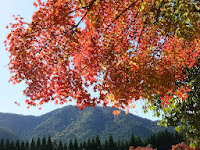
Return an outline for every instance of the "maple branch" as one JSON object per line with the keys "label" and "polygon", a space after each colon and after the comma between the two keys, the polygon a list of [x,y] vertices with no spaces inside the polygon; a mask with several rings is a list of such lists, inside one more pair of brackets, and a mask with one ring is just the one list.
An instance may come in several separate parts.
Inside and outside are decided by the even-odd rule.
{"label": "maple branch", "polygon": [[[65,32],[63,32],[62,35],[65,35],[70,31],[72,30],[75,32],[78,26],[79,26],[83,19],[85,18],[89,11],[92,6],[96,0],[94,0],[89,4],[90,5],[85,7],[85,8],[89,8],[88,9],[84,15],[79,21],[76,25],[72,26],[70,29]],[[47,47],[52,40],[56,37],[60,35],[62,34],[56,34],[58,35],[56,35],[48,41],[45,45],[40,48],[40,52],[44,47]],[[67,43],[68,43],[70,39],[69,39]],[[64,37],[62,36],[62,38],[60,40]],[[70,38],[72,37],[71,35]],[[74,28],[75,30],[73,30]]]}
{"label": "maple branch", "polygon": [[136,49],[137,49],[140,43],[141,37],[143,32],[146,25],[145,23],[144,23],[141,31],[139,36],[138,43],[136,47]]}
{"label": "maple branch", "polygon": [[138,1],[136,1],[133,3],[119,14],[108,26],[105,30],[106,33],[107,30],[118,18],[130,8]]}
{"label": "maple branch", "polygon": [[124,38],[128,32],[128,30],[129,30],[131,26],[136,20],[135,18],[136,18],[139,12],[138,10],[136,14],[134,17],[134,18],[126,29],[126,31],[122,38],[121,39],[114,47],[115,48],[120,44],[118,43],[122,43]]}
{"label": "maple branch", "polygon": [[86,16],[90,10],[90,9],[96,0],[94,0],[89,4],[88,9],[84,15],[74,27],[77,28],[82,21]]}
{"label": "maple branch", "polygon": [[133,23],[138,19],[135,19],[137,16],[139,12],[138,10],[136,14],[137,15],[135,15],[133,20],[131,22],[127,28],[125,33],[122,38],[121,41],[121,43],[124,37],[125,37],[128,32],[128,31]]}

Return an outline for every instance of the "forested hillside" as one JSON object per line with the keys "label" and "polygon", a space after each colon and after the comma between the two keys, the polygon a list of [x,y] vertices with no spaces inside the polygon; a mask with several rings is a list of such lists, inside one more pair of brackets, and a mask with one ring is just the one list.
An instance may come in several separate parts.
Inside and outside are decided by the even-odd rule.
{"label": "forested hillside", "polygon": [[70,139],[76,139],[80,141],[87,138],[94,137],[99,134],[100,139],[108,138],[108,136],[112,134],[115,139],[119,139],[124,140],[130,137],[133,132],[135,136],[139,136],[143,138],[148,137],[152,132],[157,132],[165,127],[157,126],[157,123],[150,120],[138,117],[132,114],[125,115],[123,112],[117,116],[112,115],[113,108],[104,108],[100,107],[92,108],[87,108],[83,111],[78,109],[73,106],[66,106],[66,107],[59,109],[53,111],[44,115],[38,117],[32,116],[27,116],[11,114],[0,113],[0,126],[9,130],[15,134],[19,136],[20,139],[24,139],[29,140],[33,138],[44,137],[48,138],[49,134],[52,138],[52,139],[57,140],[61,139],[67,141]]}

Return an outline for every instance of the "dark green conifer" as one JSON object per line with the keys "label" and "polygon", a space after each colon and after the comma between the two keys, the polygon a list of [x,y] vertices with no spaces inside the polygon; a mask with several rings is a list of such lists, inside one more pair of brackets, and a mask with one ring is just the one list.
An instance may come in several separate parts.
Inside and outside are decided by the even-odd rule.
{"label": "dark green conifer", "polygon": [[81,142],[80,141],[79,148],[80,149],[82,150],[83,148],[83,143]]}
{"label": "dark green conifer", "polygon": [[52,148],[53,150],[57,150],[58,146],[57,147],[57,143],[55,139],[52,144]]}
{"label": "dark green conifer", "polygon": [[[134,146],[135,148],[139,146],[144,146],[143,142],[141,138],[142,137],[136,137],[135,140],[135,145]],[[146,146],[146,145],[145,144],[145,146]]]}
{"label": "dark green conifer", "polygon": [[42,150],[46,150],[46,144],[47,146],[46,140],[45,136],[44,138],[43,136],[41,148]]}
{"label": "dark green conifer", "polygon": [[69,150],[73,150],[73,143],[71,138],[69,144],[68,148]]}
{"label": "dark green conifer", "polygon": [[32,138],[30,146],[30,150],[35,150],[36,149],[35,140],[33,139]]}
{"label": "dark green conifer", "polygon": [[63,150],[63,144],[61,140],[59,141],[58,150]]}
{"label": "dark green conifer", "polygon": [[129,142],[129,146],[133,146],[136,147],[136,142],[135,144],[136,140],[135,142],[135,137],[133,133],[132,132],[131,137]]}
{"label": "dark green conifer", "polygon": [[19,139],[18,141],[17,139],[15,146],[16,150],[21,150],[20,145]]}
{"label": "dark green conifer", "polygon": [[108,146],[109,150],[116,150],[115,144],[114,143],[112,135],[109,136]]}
{"label": "dark green conifer", "polygon": [[103,144],[103,149],[105,150],[109,150],[108,142],[106,138],[104,145]]}
{"label": "dark green conifer", "polygon": [[102,147],[101,142],[98,135],[96,137],[96,143],[95,141],[96,145],[96,149],[98,150],[102,150]]}
{"label": "dark green conifer", "polygon": [[64,145],[63,150],[68,150],[67,145],[65,142]]}
{"label": "dark green conifer", "polygon": [[41,150],[41,141],[39,137],[38,138],[36,144],[36,150]]}
{"label": "dark green conifer", "polygon": [[85,149],[89,150],[93,150],[91,148],[91,144],[90,137],[87,142],[86,148]]}
{"label": "dark green conifer", "polygon": [[125,142],[121,142],[121,145],[119,150],[123,150],[127,149],[124,143]]}
{"label": "dark green conifer", "polygon": [[52,150],[52,144],[51,137],[49,135],[47,142],[47,148],[48,150]]}
{"label": "dark green conifer", "polygon": [[73,150],[79,150],[77,139],[75,139],[74,142],[73,146]]}
{"label": "dark green conifer", "polygon": [[6,140],[5,149],[8,150],[12,150],[10,148],[10,144],[9,139]]}
{"label": "dark green conifer", "polygon": [[11,141],[10,146],[10,150],[16,150],[15,146],[14,141]]}
{"label": "dark green conifer", "polygon": [[87,144],[84,140],[82,149],[85,148],[86,150]]}
{"label": "dark green conifer", "polygon": [[2,137],[0,145],[0,150],[5,150],[4,139]]}
{"label": "dark green conifer", "polygon": [[29,150],[29,143],[30,142],[26,141],[25,146],[25,150]]}
{"label": "dark green conifer", "polygon": [[20,145],[21,149],[21,150],[25,150],[25,144],[23,140],[21,143],[21,147]]}

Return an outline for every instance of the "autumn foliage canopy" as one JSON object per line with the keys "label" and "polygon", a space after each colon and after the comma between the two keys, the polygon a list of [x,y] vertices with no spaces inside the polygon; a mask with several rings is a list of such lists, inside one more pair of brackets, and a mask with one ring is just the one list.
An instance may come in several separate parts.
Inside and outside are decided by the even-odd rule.
{"label": "autumn foliage canopy", "polygon": [[[32,22],[25,22],[21,16],[15,16],[16,23],[12,23],[7,27],[10,31],[5,42],[6,48],[10,55],[9,69],[13,75],[10,80],[13,84],[25,81],[27,87],[23,92],[28,98],[25,102],[30,105],[39,105],[51,101],[62,104],[68,101],[76,101],[78,107],[93,106],[100,104],[107,105],[111,102],[114,107],[127,109],[133,106],[135,101],[141,98],[151,101],[156,93],[161,96],[163,106],[167,104],[171,93],[175,94],[183,99],[188,98],[184,91],[189,91],[189,87],[184,85],[179,85],[173,84],[178,80],[183,81],[187,75],[184,70],[186,66],[190,68],[195,64],[200,52],[199,37],[200,28],[199,15],[195,0],[48,0],[45,3],[39,0],[34,3],[37,10],[32,17]],[[91,91],[96,92],[95,96],[91,95]]]}

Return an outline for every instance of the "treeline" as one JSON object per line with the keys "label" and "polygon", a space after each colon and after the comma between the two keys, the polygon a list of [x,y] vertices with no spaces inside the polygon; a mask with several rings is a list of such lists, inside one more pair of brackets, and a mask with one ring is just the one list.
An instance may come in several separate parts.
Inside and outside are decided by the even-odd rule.
{"label": "treeline", "polygon": [[183,136],[181,135],[176,132],[174,133],[166,130],[164,131],[158,132],[157,134],[153,134],[146,139],[144,140],[139,137],[136,137],[132,134],[129,140],[126,141],[114,140],[111,134],[110,137],[104,141],[100,141],[100,139],[98,136],[95,138],[89,139],[86,141],[80,143],[75,139],[72,141],[71,139],[68,143],[64,143],[60,140],[59,142],[54,141],[49,137],[46,139],[44,136],[42,139],[38,138],[37,140],[32,139],[30,142],[26,141],[26,142],[18,140],[14,142],[15,141],[12,141],[1,139],[0,146],[0,150],[84,150],[82,149],[89,150],[128,150],[128,147],[131,146],[137,147],[140,146],[145,146],[149,144],[151,144],[153,148],[157,148],[159,150],[167,150],[171,149],[171,146],[174,145],[183,141]]}

